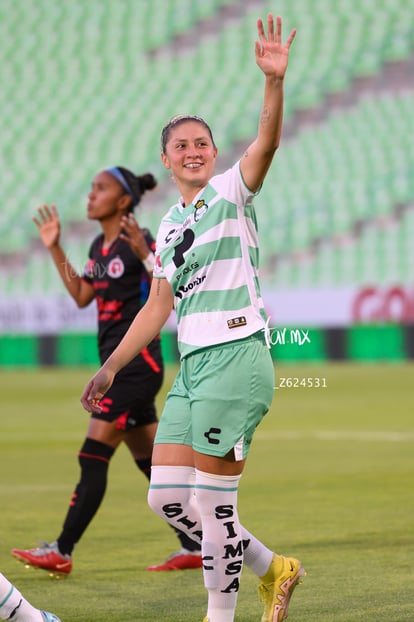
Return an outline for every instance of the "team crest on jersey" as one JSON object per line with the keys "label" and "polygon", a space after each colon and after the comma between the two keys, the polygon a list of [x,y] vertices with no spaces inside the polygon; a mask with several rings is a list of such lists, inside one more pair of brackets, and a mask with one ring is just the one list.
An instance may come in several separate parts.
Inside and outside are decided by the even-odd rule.
{"label": "team crest on jersey", "polygon": [[207,211],[208,210],[208,206],[203,199],[200,199],[195,203],[194,208],[195,208],[194,215],[194,219],[197,223],[201,218]]}
{"label": "team crest on jersey", "polygon": [[108,276],[115,279],[119,278],[123,275],[125,271],[125,267],[123,262],[121,258],[119,257],[115,257],[109,262],[108,267]]}

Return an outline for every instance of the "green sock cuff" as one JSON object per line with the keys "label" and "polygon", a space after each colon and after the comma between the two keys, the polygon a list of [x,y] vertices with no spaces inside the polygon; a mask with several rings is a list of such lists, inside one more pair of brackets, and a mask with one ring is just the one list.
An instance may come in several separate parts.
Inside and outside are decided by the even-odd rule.
{"label": "green sock cuff", "polygon": [[7,600],[8,601],[14,590],[14,586],[12,584],[11,587],[7,595],[3,601],[1,602],[0,603],[0,607],[1,607],[6,604]]}

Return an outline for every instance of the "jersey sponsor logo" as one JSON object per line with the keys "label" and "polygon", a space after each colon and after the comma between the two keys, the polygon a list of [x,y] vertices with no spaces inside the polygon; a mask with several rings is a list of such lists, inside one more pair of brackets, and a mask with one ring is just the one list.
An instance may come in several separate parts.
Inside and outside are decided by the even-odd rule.
{"label": "jersey sponsor logo", "polygon": [[198,262],[195,262],[188,266],[180,273],[178,275],[177,273],[176,280],[179,280],[185,275],[192,271],[196,270],[199,266]]}
{"label": "jersey sponsor logo", "polygon": [[121,258],[119,257],[115,257],[109,262],[108,267],[108,274],[111,278],[115,278],[115,279],[119,278],[123,275],[125,271],[125,267],[123,262]]}
{"label": "jersey sponsor logo", "polygon": [[177,290],[175,293],[175,296],[181,299],[183,298],[183,295],[189,292],[192,292],[193,289],[198,287],[206,278],[206,275],[201,276],[203,277],[198,277],[186,285],[181,285]]}
{"label": "jersey sponsor logo", "polygon": [[174,255],[172,259],[176,268],[181,267],[185,261],[184,257],[184,253],[190,249],[195,239],[195,232],[191,229],[186,229],[174,247]]}
{"label": "jersey sponsor logo", "polygon": [[175,232],[176,234],[177,229],[173,228],[175,229],[171,229],[165,237],[164,240],[166,245],[168,245],[173,239]]}
{"label": "jersey sponsor logo", "polygon": [[227,320],[227,324],[229,329],[232,329],[238,327],[247,325],[247,320],[245,316],[241,316]]}
{"label": "jersey sponsor logo", "polygon": [[173,242],[175,243],[178,239],[178,243],[182,238],[183,234],[192,223],[193,225],[194,218],[190,214],[179,226],[169,230],[164,239],[165,245],[169,245]]}

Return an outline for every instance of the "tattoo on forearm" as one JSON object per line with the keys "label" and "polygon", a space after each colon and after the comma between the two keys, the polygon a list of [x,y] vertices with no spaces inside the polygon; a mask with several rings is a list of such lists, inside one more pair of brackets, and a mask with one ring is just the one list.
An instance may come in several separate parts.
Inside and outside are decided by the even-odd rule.
{"label": "tattoo on forearm", "polygon": [[160,291],[161,279],[157,279],[156,294],[158,296],[160,295]]}
{"label": "tattoo on forearm", "polygon": [[249,156],[249,152],[248,149],[247,149],[244,154],[244,158],[247,158]]}
{"label": "tattoo on forearm", "polygon": [[270,118],[270,111],[268,107],[264,107],[260,118],[260,124],[263,126],[267,124],[269,122]]}

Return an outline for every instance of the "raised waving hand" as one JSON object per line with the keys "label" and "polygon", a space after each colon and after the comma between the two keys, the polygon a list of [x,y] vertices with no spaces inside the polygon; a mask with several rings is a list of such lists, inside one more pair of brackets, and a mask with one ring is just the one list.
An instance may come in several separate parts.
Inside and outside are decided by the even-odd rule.
{"label": "raised waving hand", "polygon": [[33,217],[32,219],[38,229],[42,241],[45,247],[49,249],[58,244],[60,237],[61,229],[59,217],[55,205],[49,206],[45,204],[37,209],[37,217]]}
{"label": "raised waving hand", "polygon": [[277,16],[275,25],[273,14],[269,14],[267,20],[267,27],[268,31],[266,36],[262,19],[257,19],[257,25],[259,40],[255,42],[256,63],[266,76],[273,76],[276,78],[283,79],[287,68],[288,63],[289,49],[296,35],[296,29],[292,30],[284,45],[282,42],[282,22],[281,17]]}

